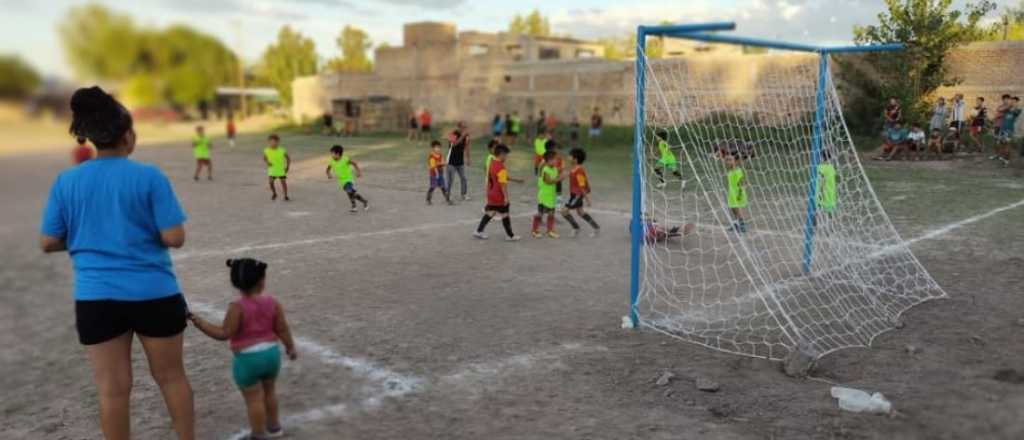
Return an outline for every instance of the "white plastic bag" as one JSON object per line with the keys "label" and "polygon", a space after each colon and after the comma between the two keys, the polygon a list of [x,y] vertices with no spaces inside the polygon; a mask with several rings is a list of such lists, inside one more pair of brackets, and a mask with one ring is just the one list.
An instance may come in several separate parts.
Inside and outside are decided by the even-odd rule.
{"label": "white plastic bag", "polygon": [[889,414],[891,411],[891,403],[880,393],[869,394],[863,391],[851,388],[835,386],[831,388],[831,396],[837,399],[839,408],[843,410],[858,413],[864,412],[878,414]]}

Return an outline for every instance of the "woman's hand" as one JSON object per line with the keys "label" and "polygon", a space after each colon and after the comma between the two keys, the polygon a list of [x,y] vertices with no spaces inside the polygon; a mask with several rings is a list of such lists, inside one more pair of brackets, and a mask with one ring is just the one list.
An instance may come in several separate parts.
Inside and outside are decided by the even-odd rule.
{"label": "woman's hand", "polygon": [[288,357],[291,361],[295,361],[298,357],[297,352],[294,347],[289,347],[291,348],[286,348],[286,353]]}

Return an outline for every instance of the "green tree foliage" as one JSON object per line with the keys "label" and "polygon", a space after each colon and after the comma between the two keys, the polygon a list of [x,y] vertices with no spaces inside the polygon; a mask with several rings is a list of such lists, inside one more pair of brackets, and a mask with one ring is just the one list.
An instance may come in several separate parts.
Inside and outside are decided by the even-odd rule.
{"label": "green tree foliage", "polygon": [[541,14],[539,10],[535,9],[525,17],[517,13],[509,24],[509,33],[523,34],[533,36],[547,37],[552,35],[549,20]]}
{"label": "green tree foliage", "polygon": [[292,102],[292,81],[298,77],[316,74],[318,70],[318,59],[313,41],[286,25],[281,28],[278,34],[277,41],[266,48],[263,53],[257,71],[258,78],[263,82],[277,89],[283,103],[287,105]]}
{"label": "green tree foliage", "polygon": [[19,57],[15,56],[0,55],[0,99],[21,99],[30,95],[39,85],[41,80],[39,74]]}
{"label": "green tree foliage", "polygon": [[145,29],[135,25],[130,16],[117,13],[95,3],[71,8],[57,29],[67,58],[76,74],[82,79],[121,82],[126,103],[133,106],[146,106],[164,104],[187,106],[212,98],[217,86],[232,83],[237,74],[238,63],[236,55],[215,38],[183,25],[177,25],[164,29]]}
{"label": "green tree foliage", "polygon": [[854,27],[854,41],[859,44],[903,43],[906,49],[895,53],[870,54],[844,61],[840,59],[840,72],[845,83],[862,92],[855,100],[851,100],[850,121],[855,130],[862,132],[875,132],[880,126],[882,108],[887,97],[896,97],[904,104],[904,117],[911,121],[924,121],[930,105],[925,100],[940,86],[957,84],[961,80],[950,75],[944,61],[947,53],[958,46],[976,39],[982,30],[978,22],[994,9],[994,4],[987,0],[967,4],[962,11],[952,7],[952,0],[885,0],[887,10],[878,15],[878,24]]}
{"label": "green tree foliage", "polygon": [[[611,60],[619,60],[634,59],[637,47],[637,40],[635,34],[631,33],[620,38],[606,38],[597,41],[604,47],[604,58]],[[664,52],[664,40],[660,37],[652,37],[647,40],[645,48],[645,56],[649,59],[659,59],[663,58]]]}
{"label": "green tree foliage", "polygon": [[372,47],[372,43],[367,33],[361,29],[352,26],[346,25],[336,40],[337,45],[341,53],[340,57],[334,58],[328,61],[325,69],[338,72],[367,72],[372,70],[373,64],[366,52]]}
{"label": "green tree foliage", "polygon": [[1024,0],[1021,0],[1017,7],[1008,7],[1001,15],[999,20],[991,25],[980,37],[981,40],[992,41],[1019,41],[1024,40]]}

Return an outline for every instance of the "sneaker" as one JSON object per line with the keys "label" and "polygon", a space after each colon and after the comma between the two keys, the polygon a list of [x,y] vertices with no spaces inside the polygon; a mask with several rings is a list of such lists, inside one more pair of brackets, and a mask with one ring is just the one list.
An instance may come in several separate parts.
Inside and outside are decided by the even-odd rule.
{"label": "sneaker", "polygon": [[489,238],[487,234],[480,232],[476,232],[476,231],[472,234],[474,238],[482,240],[486,240]]}
{"label": "sneaker", "polygon": [[354,213],[358,212],[358,210],[356,206],[352,206],[349,211],[350,213]]}
{"label": "sneaker", "polygon": [[456,205],[454,203],[454,202],[449,199],[446,200],[447,205],[452,206]]}
{"label": "sneaker", "polygon": [[554,239],[558,239],[560,236],[556,232],[552,231],[548,231],[546,235],[550,238]]}
{"label": "sneaker", "polygon": [[269,438],[279,438],[285,435],[283,428],[279,426],[280,427],[272,428],[268,427],[266,431],[267,432],[266,437]]}
{"label": "sneaker", "polygon": [[667,184],[666,182],[661,182],[655,185],[655,187],[659,189],[665,188]]}
{"label": "sneaker", "polygon": [[572,229],[570,232],[570,237],[572,238],[576,238],[579,232],[579,230],[577,229]]}
{"label": "sneaker", "polygon": [[291,201],[290,197],[289,196],[285,196],[284,199],[284,201]]}
{"label": "sneaker", "polygon": [[987,158],[990,160],[995,160],[999,157],[995,155],[992,155]]}
{"label": "sneaker", "polygon": [[514,236],[506,237],[505,241],[510,242],[516,242],[520,241],[520,236],[516,235],[512,235]]}
{"label": "sneaker", "polygon": [[463,201],[468,201],[470,200],[470,196],[468,195],[463,195],[462,198]]}
{"label": "sneaker", "polygon": [[277,194],[275,193],[273,193],[271,199],[273,201],[275,201],[277,198]]}
{"label": "sneaker", "polygon": [[432,204],[432,201],[429,199],[426,200],[426,205],[429,206],[433,205]]}
{"label": "sneaker", "polygon": [[534,238],[539,239],[543,237],[543,235],[538,231],[532,231],[531,234]]}
{"label": "sneaker", "polygon": [[368,203],[364,203],[363,210],[364,211],[369,211],[370,207]]}
{"label": "sneaker", "polygon": [[588,235],[592,238],[595,238],[599,236],[600,234],[600,229],[595,229]]}

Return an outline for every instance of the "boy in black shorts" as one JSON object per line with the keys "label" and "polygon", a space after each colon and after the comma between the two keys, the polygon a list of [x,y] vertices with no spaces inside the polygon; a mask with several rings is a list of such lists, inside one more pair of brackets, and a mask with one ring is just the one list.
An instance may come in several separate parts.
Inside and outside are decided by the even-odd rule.
{"label": "boy in black shorts", "polygon": [[570,156],[572,159],[572,167],[569,172],[570,196],[569,200],[561,211],[562,215],[572,227],[571,237],[577,237],[580,227],[573,216],[571,211],[575,210],[593,229],[590,237],[597,237],[600,231],[600,227],[589,214],[584,209],[584,203],[587,207],[591,206],[590,194],[591,190],[587,173],[583,165],[586,159],[586,155],[585,151],[579,148],[575,148],[570,151]]}

